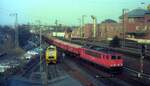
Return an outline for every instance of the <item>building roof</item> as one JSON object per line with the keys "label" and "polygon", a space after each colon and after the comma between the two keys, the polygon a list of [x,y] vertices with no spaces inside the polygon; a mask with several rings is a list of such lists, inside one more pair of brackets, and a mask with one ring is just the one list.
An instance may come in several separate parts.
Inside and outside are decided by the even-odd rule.
{"label": "building roof", "polygon": [[[135,9],[131,11],[129,11],[127,15],[128,15],[129,18],[135,18],[140,17],[144,17],[145,14],[150,14],[150,11],[149,10],[141,9],[143,8],[139,8]],[[122,16],[121,16],[118,18],[122,18]]]}
{"label": "building roof", "polygon": [[131,11],[128,13],[128,17],[144,17],[144,16],[147,11],[147,10],[142,9],[138,8],[140,9],[135,9]]}
{"label": "building roof", "polygon": [[150,10],[149,9],[146,13],[146,14],[150,14]]}
{"label": "building roof", "polygon": [[102,23],[117,23],[117,21],[110,19],[105,19],[107,20],[102,21]]}

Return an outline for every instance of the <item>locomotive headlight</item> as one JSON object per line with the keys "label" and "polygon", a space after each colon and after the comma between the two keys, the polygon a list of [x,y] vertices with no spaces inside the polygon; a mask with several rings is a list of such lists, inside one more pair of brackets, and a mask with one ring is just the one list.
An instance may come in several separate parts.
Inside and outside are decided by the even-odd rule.
{"label": "locomotive headlight", "polygon": [[53,54],[48,55],[51,56],[53,56]]}
{"label": "locomotive headlight", "polygon": [[49,54],[50,56],[54,56],[52,55],[55,53],[51,52]]}

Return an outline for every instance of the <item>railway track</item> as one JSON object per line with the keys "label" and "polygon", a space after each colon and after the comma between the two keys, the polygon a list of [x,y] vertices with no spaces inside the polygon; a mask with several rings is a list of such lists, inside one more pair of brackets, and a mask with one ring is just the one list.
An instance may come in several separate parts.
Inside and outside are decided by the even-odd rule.
{"label": "railway track", "polygon": [[94,83],[92,82],[94,81],[90,81],[92,80],[87,79],[86,75],[83,74],[85,73],[82,73],[80,69],[76,66],[73,66],[75,65],[71,63],[73,62],[67,62],[70,60],[66,60],[68,61],[64,62],[63,67],[66,72],[71,76],[79,81],[80,81],[83,86],[98,86]]}
{"label": "railway track", "polygon": [[[24,77],[29,78],[30,74],[34,71],[37,70],[40,64],[39,61],[40,63],[39,58],[35,58],[37,59],[33,59],[22,68],[23,71],[22,72],[21,76]],[[43,62],[43,61],[42,60],[42,62]]]}
{"label": "railway track", "polygon": [[[133,55],[136,56],[140,56],[141,54],[141,46],[139,44],[130,42],[128,43],[127,41],[126,44],[125,46],[127,47],[121,48],[115,48],[109,47],[109,44],[107,43],[96,42],[94,41],[95,42],[91,41],[90,42],[85,40],[84,41],[80,40],[73,40],[69,41],[71,40],[61,39],[62,40],[74,43],[81,45],[85,45],[85,44],[89,46],[96,46],[110,49],[111,50],[125,54],[133,56]],[[150,55],[150,47],[148,44],[146,51],[146,59],[150,60],[150,57],[149,59]]]}
{"label": "railway track", "polygon": [[[99,66],[87,63],[88,62],[81,62],[81,58],[79,62],[79,59],[74,59],[72,60],[76,62],[76,64],[77,64],[82,68],[85,70],[94,77],[101,81],[105,84],[109,86],[149,86],[149,84],[142,82],[141,81],[142,79],[137,78],[139,77],[131,76],[131,75],[133,72],[129,71],[124,68],[125,71],[122,73],[116,75],[116,74],[109,73],[103,70],[102,71],[100,67],[99,69]],[[132,73],[130,74],[128,73]],[[129,72],[126,72],[127,71]]]}
{"label": "railway track", "polygon": [[48,67],[48,80],[51,80],[56,78],[61,77],[66,75],[66,73],[62,67],[61,64],[56,64],[58,65],[54,64],[49,64],[51,65],[48,65],[47,69]]}
{"label": "railway track", "polygon": [[[52,64],[47,65],[47,67],[45,65],[45,69],[46,67],[47,69],[47,79],[43,80],[48,82],[44,82],[47,83],[47,86],[50,85],[52,85],[54,83],[58,83],[70,77],[70,76],[79,81],[84,86],[96,86],[94,85],[89,81],[85,78],[84,77],[80,72],[79,70],[75,69],[74,70],[74,66],[69,67],[71,66],[69,65],[64,62],[63,63],[61,62],[62,63]],[[66,83],[70,83],[68,82],[66,81]]]}
{"label": "railway track", "polygon": [[[127,71],[125,72],[129,72],[132,76],[138,77],[138,74],[140,74],[140,72],[127,67],[122,67]],[[141,77],[145,79],[150,80],[150,75],[148,74],[143,73],[142,72]]]}
{"label": "railway track", "polygon": [[[147,84],[140,81],[141,79],[140,80],[136,77],[130,76],[128,71],[128,73],[122,72],[124,73],[117,76],[111,75],[107,73],[103,72],[102,72],[99,70],[98,72],[94,72],[97,71],[95,69],[97,68],[93,69],[92,68],[94,68],[92,65],[91,70],[89,67],[89,65],[85,66],[87,65],[85,63],[84,66],[87,67],[86,69],[90,69],[90,70],[91,72],[92,70],[91,75],[92,75],[96,77],[97,78],[103,79],[102,80],[105,84],[110,83],[112,83],[108,85],[114,86],[118,85],[116,86],[142,86],[140,85],[145,86],[149,86]],[[77,63],[82,65],[84,65],[80,63],[82,63],[82,62]],[[104,78],[108,80],[103,80]],[[88,71],[89,71],[89,70],[86,70]],[[138,83],[135,83],[136,82]]]}

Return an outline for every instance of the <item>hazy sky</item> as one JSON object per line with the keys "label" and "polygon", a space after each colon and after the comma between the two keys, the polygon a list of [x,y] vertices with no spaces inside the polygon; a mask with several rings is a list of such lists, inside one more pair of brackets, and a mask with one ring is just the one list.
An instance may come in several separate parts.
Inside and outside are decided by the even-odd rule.
{"label": "hazy sky", "polygon": [[[80,18],[82,14],[83,15],[87,15],[85,19],[86,24],[87,23],[91,21],[90,15],[95,15],[97,18],[98,22],[100,22],[104,20],[105,19],[110,18],[118,21],[118,17],[122,14],[122,9],[125,8],[132,10],[133,9],[140,7],[145,8],[146,6],[146,5],[150,4],[150,0],[0,0],[0,24],[13,24],[14,20],[14,17],[8,15],[11,13],[18,13],[19,17],[18,21],[22,24],[22,23],[26,23],[28,22],[32,23],[36,23],[35,21],[40,19],[41,20],[43,24],[54,24],[54,21],[57,19],[59,23],[65,24],[69,25],[69,24],[73,25],[74,24],[79,24],[78,18]],[[140,3],[142,2],[146,3],[143,5]]]}

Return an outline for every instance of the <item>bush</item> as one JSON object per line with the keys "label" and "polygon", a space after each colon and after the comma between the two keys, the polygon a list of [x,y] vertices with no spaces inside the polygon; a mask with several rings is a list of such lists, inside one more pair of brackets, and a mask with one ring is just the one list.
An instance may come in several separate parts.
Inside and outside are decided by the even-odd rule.
{"label": "bush", "polygon": [[116,36],[112,39],[114,40],[111,40],[109,46],[112,47],[120,47],[120,38],[119,40],[118,36]]}

